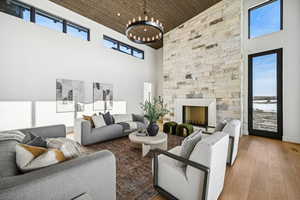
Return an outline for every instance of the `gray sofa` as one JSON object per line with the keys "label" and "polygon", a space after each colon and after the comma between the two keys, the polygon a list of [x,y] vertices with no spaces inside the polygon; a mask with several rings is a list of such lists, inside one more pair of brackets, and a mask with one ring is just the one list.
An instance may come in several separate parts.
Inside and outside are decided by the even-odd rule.
{"label": "gray sofa", "polygon": [[[19,173],[15,161],[15,146],[17,142],[12,140],[0,142],[0,200],[31,200],[35,199],[50,200],[60,200],[83,199],[83,195],[87,199],[95,200],[102,199],[116,199],[116,161],[114,155],[109,151],[103,151],[81,157],[58,164],[37,170],[24,174]],[[66,137],[66,129],[64,125],[58,125],[56,126],[52,126],[21,130],[22,132],[31,131],[37,135],[45,137]]]}
{"label": "gray sofa", "polygon": [[[132,132],[137,130],[138,129],[147,127],[147,121],[144,117],[140,115],[130,114],[119,114],[117,115],[111,115],[114,117],[115,123],[113,124],[97,128],[93,128],[91,122],[83,119],[77,119],[75,122],[74,130],[75,138],[76,141],[83,145],[88,145],[92,144],[122,137],[127,136]],[[133,126],[128,129],[124,129],[124,127],[120,124],[122,123],[128,123],[132,125]]]}

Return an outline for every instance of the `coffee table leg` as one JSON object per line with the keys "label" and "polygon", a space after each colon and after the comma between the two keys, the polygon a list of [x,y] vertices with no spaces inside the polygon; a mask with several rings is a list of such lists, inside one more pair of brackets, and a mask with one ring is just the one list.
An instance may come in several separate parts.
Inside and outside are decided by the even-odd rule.
{"label": "coffee table leg", "polygon": [[163,145],[161,146],[163,151],[164,149],[165,151],[168,150],[168,142],[167,141],[161,144]]}
{"label": "coffee table leg", "polygon": [[144,157],[148,154],[151,149],[151,145],[149,145],[143,144],[142,147],[142,156]]}

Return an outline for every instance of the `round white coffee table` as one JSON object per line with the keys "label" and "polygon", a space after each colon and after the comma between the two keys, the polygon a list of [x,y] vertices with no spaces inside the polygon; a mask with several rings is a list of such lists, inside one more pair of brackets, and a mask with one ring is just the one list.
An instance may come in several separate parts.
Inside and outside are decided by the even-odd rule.
{"label": "round white coffee table", "polygon": [[142,144],[142,155],[143,157],[147,155],[151,149],[153,149],[158,148],[163,150],[167,150],[168,145],[167,140],[167,134],[160,132],[155,136],[136,136],[137,132],[132,132],[134,133],[129,134],[129,138],[132,143],[141,144]]}

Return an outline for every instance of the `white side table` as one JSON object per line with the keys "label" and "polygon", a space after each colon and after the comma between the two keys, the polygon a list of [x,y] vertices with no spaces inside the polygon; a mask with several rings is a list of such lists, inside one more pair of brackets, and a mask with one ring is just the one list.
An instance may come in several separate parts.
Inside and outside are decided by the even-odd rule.
{"label": "white side table", "polygon": [[167,134],[160,132],[155,136],[136,136],[137,132],[132,132],[134,133],[129,134],[129,138],[132,143],[141,144],[142,144],[142,155],[143,157],[147,155],[151,149],[155,149],[158,148],[163,150],[167,150],[168,146]]}

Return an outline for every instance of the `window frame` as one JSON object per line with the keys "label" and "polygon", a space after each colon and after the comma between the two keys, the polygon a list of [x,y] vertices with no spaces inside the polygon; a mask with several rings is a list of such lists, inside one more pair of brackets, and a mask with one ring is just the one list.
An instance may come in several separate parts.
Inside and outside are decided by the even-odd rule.
{"label": "window frame", "polygon": [[[30,22],[37,24],[36,23],[36,16],[37,12],[41,15],[52,20],[62,21],[62,28],[61,32],[67,34],[66,28],[67,24],[69,24],[73,26],[78,27],[83,30],[87,31],[87,37],[85,41],[90,41],[90,29],[73,22],[65,19],[56,15],[43,10],[44,9],[39,9],[26,3],[21,2],[17,0],[12,0],[8,2],[11,3],[15,5],[15,6],[24,7],[30,10]],[[1,9],[1,12],[11,15],[24,20],[24,19],[14,15],[4,10],[2,11]],[[58,31],[55,29],[51,29],[56,31]],[[76,36],[71,36],[74,37]],[[39,25],[38,23],[37,25]],[[60,32],[59,30],[58,32]]]}
{"label": "window frame", "polygon": [[[75,23],[71,22],[72,21],[63,20],[63,32],[65,29],[65,33],[68,34],[67,29],[67,27],[68,25],[72,27],[77,29],[81,29],[81,31],[87,32],[87,41],[90,41],[90,29],[84,27]],[[64,24],[65,21],[65,26]],[[73,37],[75,37],[74,35]]]}
{"label": "window frame", "polygon": [[[103,40],[105,40],[117,43],[117,48],[111,47],[113,48],[109,48],[111,49],[121,52],[125,54],[130,55],[136,58],[143,60],[145,59],[145,52],[142,50],[134,47],[118,40],[112,38],[106,35],[103,35]],[[127,47],[130,49],[130,53],[125,52],[120,49],[120,45]],[[142,58],[135,56],[134,55],[133,51],[139,52],[142,53]],[[108,48],[110,47],[106,47]]]}
{"label": "window frame", "polygon": [[[252,37],[250,35],[251,29],[251,11],[255,10],[256,9],[260,8],[275,2],[276,1],[277,1],[278,0],[276,0],[268,0],[258,5],[252,7],[248,9],[248,39],[252,39],[257,38],[262,36],[272,34],[270,33],[259,36],[250,38]],[[283,0],[279,0],[278,1],[280,1],[280,29],[279,31],[283,30]],[[278,32],[277,30],[276,32]],[[273,31],[272,33],[274,33]]]}
{"label": "window frame", "polygon": [[[44,17],[54,21],[55,20],[62,23],[62,31],[63,29],[63,21],[65,20],[55,15],[51,14],[48,12],[38,9],[34,8],[34,23],[38,24],[36,25],[41,25],[36,22],[36,18],[37,14]],[[54,30],[56,29],[51,29]],[[44,27],[46,27],[45,25]]]}
{"label": "window frame", "polygon": [[[278,48],[280,49],[275,49],[261,52],[248,55],[248,127],[249,135],[253,135],[267,137],[282,140],[283,134],[283,48]],[[265,130],[258,130],[253,128],[253,115],[252,117],[253,111],[253,58],[267,55],[271,55],[269,54],[276,54],[277,56],[277,67],[276,71],[277,91],[277,133],[272,132]]]}

